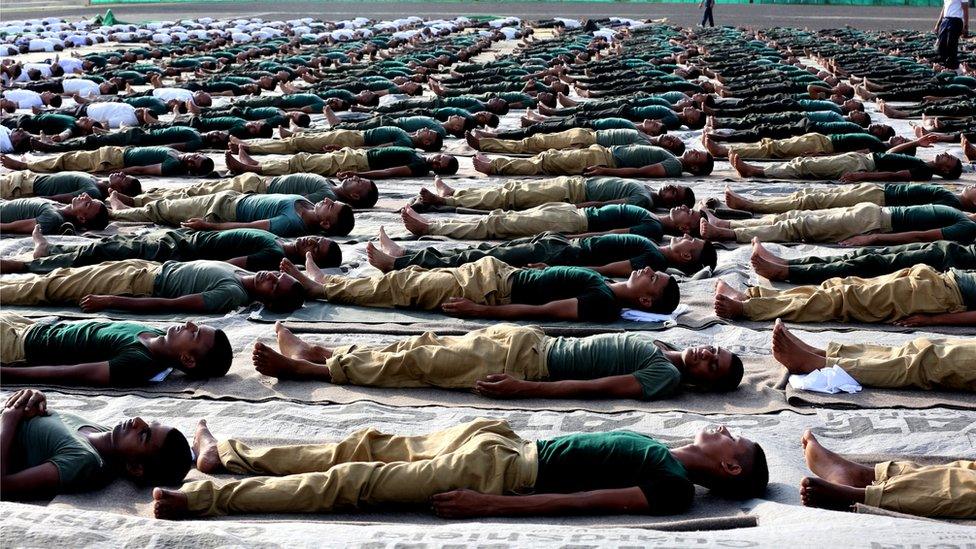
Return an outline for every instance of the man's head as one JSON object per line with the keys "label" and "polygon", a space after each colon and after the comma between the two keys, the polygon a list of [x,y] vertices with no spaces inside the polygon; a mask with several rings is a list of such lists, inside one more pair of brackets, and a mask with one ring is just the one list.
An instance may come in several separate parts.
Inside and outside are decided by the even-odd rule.
{"label": "man's head", "polygon": [[489,99],[486,103],[486,107],[488,111],[497,115],[506,115],[509,111],[508,103],[504,100],[498,97]]}
{"label": "man's head", "polygon": [[23,153],[30,150],[31,135],[26,130],[20,129],[10,131],[9,137],[14,153]]}
{"label": "man's head", "polygon": [[318,220],[319,226],[325,234],[330,235],[344,236],[349,234],[354,227],[355,221],[352,208],[350,205],[327,198],[326,198],[314,205],[315,214]]}
{"label": "man's head", "polygon": [[68,215],[73,218],[73,222],[87,230],[103,230],[107,225],[109,220],[107,207],[102,201],[93,199],[86,193],[82,194],[73,198],[68,208]]}
{"label": "man's head", "polygon": [[125,476],[144,486],[173,485],[180,484],[192,466],[193,460],[192,453],[184,435],[177,429],[154,422],[146,423],[140,416],[118,423],[112,430],[110,438],[112,451]]}
{"label": "man's head", "polygon": [[670,208],[681,205],[684,205],[690,208],[694,206],[695,202],[695,195],[691,188],[683,185],[667,184],[660,187],[655,204],[656,207],[665,208]]}
{"label": "man's head", "polygon": [[862,111],[852,111],[847,116],[848,120],[860,126],[865,128],[869,126],[871,122],[871,117],[866,112]]}
{"label": "man's head", "polygon": [[674,207],[669,210],[669,217],[676,232],[680,234],[684,234],[697,235],[699,231],[700,221],[703,215],[700,211],[692,209],[687,206],[682,204],[682,205]]}
{"label": "man's head", "polygon": [[863,103],[855,99],[845,99],[842,103],[842,110],[849,113],[857,111],[864,111],[864,107]]}
{"label": "man's head", "polygon": [[681,356],[683,365],[682,374],[682,381],[704,391],[715,392],[727,392],[736,389],[740,383],[744,373],[742,361],[738,356],[724,348],[713,346],[701,346],[688,348],[682,351]]}
{"label": "man's head", "polygon": [[933,163],[933,172],[942,178],[948,180],[960,179],[962,172],[962,163],[960,159],[949,153],[945,152],[937,155]]}
{"label": "man's head", "polygon": [[965,187],[960,194],[960,201],[962,204],[963,211],[976,212],[976,185],[970,185]]}
{"label": "man's head", "polygon": [[212,105],[212,98],[210,94],[204,91],[197,91],[193,93],[192,99],[195,105],[202,107],[208,107]]}
{"label": "man's head", "polygon": [[62,97],[59,95],[49,91],[45,91],[40,94],[42,102],[47,105],[49,105],[56,108],[61,106],[62,102]]}
{"label": "man's head", "polygon": [[743,437],[733,436],[725,426],[708,426],[695,436],[694,446],[707,460],[707,469],[702,471],[702,485],[723,496],[735,499],[746,499],[763,496],[768,482],[768,468],[764,452],[759,445]]}
{"label": "man's head", "polygon": [[663,314],[669,314],[676,308],[680,300],[680,292],[676,280],[672,277],[664,273],[656,272],[651,268],[647,267],[643,269],[633,271],[625,284],[624,292],[626,299],[630,301],[633,306],[646,311]]}
{"label": "man's head", "polygon": [[126,196],[135,197],[142,193],[141,183],[137,178],[120,172],[114,172],[109,175],[108,182],[108,188]]}
{"label": "man's head", "polygon": [[254,275],[253,290],[252,298],[261,302],[270,310],[276,312],[288,312],[296,310],[303,305],[306,295],[305,288],[295,278],[285,273],[274,271],[260,271]]}
{"label": "man's head", "polygon": [[682,155],[686,149],[684,142],[676,136],[668,134],[660,136],[657,141],[657,146],[662,147],[677,156]]}
{"label": "man's head", "polygon": [[714,159],[711,154],[705,151],[695,150],[688,150],[680,157],[683,165],[683,169],[696,176],[706,176],[710,174],[714,167]]}
{"label": "man's head", "polygon": [[636,125],[639,131],[652,136],[657,136],[662,134],[666,131],[663,123],[658,120],[650,119],[646,119]]}
{"label": "man's head", "polygon": [[491,112],[485,111],[480,111],[473,114],[477,125],[482,126],[497,127],[499,123],[499,117]]}
{"label": "man's head", "polygon": [[423,128],[412,133],[412,139],[415,146],[427,152],[433,152],[440,151],[443,146],[443,139],[439,133],[428,128]]}
{"label": "man's head", "polygon": [[677,259],[677,267],[687,274],[693,274],[706,267],[714,271],[717,261],[717,255],[714,246],[709,242],[695,238],[688,234],[686,234],[671,240],[669,247]]}
{"label": "man's head", "polygon": [[311,253],[314,261],[317,266],[326,268],[339,266],[342,262],[342,254],[339,244],[332,240],[324,237],[314,236],[299,237],[294,241],[297,259],[304,261],[307,253]]}
{"label": "man's head", "polygon": [[342,179],[339,187],[342,193],[343,197],[347,199],[350,205],[359,208],[370,208],[374,206],[378,199],[378,188],[372,180],[356,175]]}
{"label": "man's head", "polygon": [[214,169],[214,163],[212,159],[202,154],[196,153],[185,153],[180,156],[180,161],[190,175],[204,176],[210,174]]}
{"label": "man's head", "polygon": [[272,138],[274,128],[263,120],[256,120],[254,121],[249,121],[245,123],[245,127],[250,137],[257,138]]}
{"label": "man's head", "polygon": [[170,326],[166,331],[164,338],[165,347],[178,361],[180,370],[190,377],[198,379],[224,376],[229,369],[233,356],[228,336],[222,331],[208,326],[199,326],[189,321],[181,325]]}
{"label": "man's head", "polygon": [[706,118],[702,111],[693,107],[686,107],[682,109],[682,121],[689,129],[694,130],[703,128],[705,124]]}
{"label": "man's head", "polygon": [[463,137],[466,130],[474,129],[474,122],[462,116],[456,115],[450,115],[442,124],[445,130],[456,137]]}
{"label": "man's head", "polygon": [[868,126],[868,133],[883,141],[889,140],[896,135],[894,129],[890,126],[883,124],[872,124]]}
{"label": "man's head", "polygon": [[90,134],[93,132],[93,128],[101,125],[93,119],[86,116],[76,118],[75,125],[82,134]]}
{"label": "man's head", "polygon": [[433,172],[439,175],[452,175],[458,172],[459,166],[457,159],[453,155],[443,154],[435,154],[427,157],[428,165]]}
{"label": "man's head", "polygon": [[201,139],[204,145],[204,148],[211,149],[226,149],[230,135],[228,131],[222,130],[215,130],[213,131],[205,132],[201,134]]}
{"label": "man's head", "polygon": [[119,89],[115,83],[106,81],[108,82],[103,82],[98,85],[100,95],[115,95],[118,93]]}

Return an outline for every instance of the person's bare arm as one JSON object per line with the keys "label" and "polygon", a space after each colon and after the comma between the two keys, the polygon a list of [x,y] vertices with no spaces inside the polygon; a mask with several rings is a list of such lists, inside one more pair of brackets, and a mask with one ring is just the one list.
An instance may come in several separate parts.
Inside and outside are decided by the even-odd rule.
{"label": "person's bare arm", "polygon": [[961,326],[976,326],[976,311],[965,311],[963,312],[936,314],[914,314],[893,323],[900,326],[911,327],[938,325]]}
{"label": "person's bare arm", "polygon": [[5,223],[0,223],[0,232],[17,233],[28,234],[32,232],[37,224],[35,219],[26,219]]}
{"label": "person's bare arm", "polygon": [[575,204],[578,208],[591,207],[598,207],[606,205],[625,204],[627,203],[627,199],[623,198],[619,199],[607,201],[589,201]]}
{"label": "person's bare arm", "polygon": [[87,363],[68,365],[48,365],[13,367],[8,366],[0,367],[0,374],[7,383],[47,383],[71,385],[100,386],[109,386],[109,364],[106,360],[101,362]]}
{"label": "person's bare arm", "polygon": [[452,298],[440,306],[442,310],[449,315],[479,318],[509,319],[548,318],[567,320],[578,320],[578,300],[574,298],[555,301],[540,305],[517,304],[497,305],[482,305],[463,298]]}
{"label": "person's bare arm", "polygon": [[663,164],[659,163],[636,168],[629,167],[617,168],[604,167],[588,168],[584,171],[584,175],[603,175],[625,177],[636,177],[657,178],[668,177]]}
{"label": "person's bare arm", "polygon": [[905,244],[921,242],[932,242],[944,239],[942,229],[933,229],[924,231],[914,231],[895,233],[883,233],[854,236],[839,243],[846,246],[861,246],[876,245],[899,244]]}
{"label": "person's bare arm", "polygon": [[192,218],[181,223],[181,228],[196,230],[212,230],[219,231],[235,229],[249,228],[253,229],[270,230],[271,220],[257,220],[249,222],[212,222],[199,218]]}
{"label": "person's bare arm", "polygon": [[431,499],[432,506],[436,514],[444,518],[460,518],[498,516],[556,516],[587,514],[646,514],[651,509],[643,492],[639,487],[631,487],[562,494],[504,495],[483,494],[470,490],[457,490],[434,495]]}
{"label": "person's bare arm", "polygon": [[408,177],[412,175],[412,172],[410,168],[406,166],[398,166],[389,168],[377,170],[370,170],[362,172],[354,172],[359,176],[372,179],[398,177]]}
{"label": "person's bare arm", "polygon": [[62,194],[50,196],[44,198],[66,204],[71,202],[73,198],[77,196],[77,194],[71,193],[62,193]]}
{"label": "person's bare arm", "polygon": [[94,295],[87,296],[81,300],[80,305],[85,312],[93,312],[108,309],[124,310],[143,313],[164,312],[208,312],[202,294],[191,294],[175,298],[137,297]]}
{"label": "person's bare arm", "polygon": [[625,260],[606,264],[601,266],[588,266],[587,268],[595,271],[604,276],[617,277],[628,277],[634,270],[630,260]]}
{"label": "person's bare arm", "polygon": [[183,142],[179,143],[174,143],[167,145],[169,147],[175,150],[182,152],[190,152],[189,149],[192,148],[196,148],[197,143],[191,142]]}
{"label": "person's bare arm", "polygon": [[913,176],[909,170],[901,170],[896,172],[869,172],[865,171],[855,172],[850,172],[843,175],[839,181],[846,182],[873,181],[913,181]]}
{"label": "person's bare arm", "polygon": [[21,422],[36,416],[47,415],[46,399],[40,391],[27,389],[16,392],[8,399],[0,416],[0,496],[4,500],[17,500],[42,499],[56,493],[60,479],[58,469],[51,461],[14,473],[10,472],[10,464],[13,460],[15,436]]}
{"label": "person's bare arm", "polygon": [[225,262],[240,268],[247,269],[247,264],[248,256],[241,256],[225,260]]}
{"label": "person's bare arm", "polygon": [[132,166],[124,168],[120,171],[128,175],[145,175],[162,176],[162,164],[153,164],[155,165],[139,166]]}
{"label": "person's bare arm", "polygon": [[581,238],[604,235],[609,234],[630,234],[630,228],[620,228],[599,232],[591,232],[575,234],[567,234],[566,237],[569,238]]}
{"label": "person's bare arm", "polygon": [[493,374],[475,383],[475,392],[488,398],[579,398],[583,399],[604,398],[639,399],[643,396],[642,387],[634,375],[621,375],[585,380],[535,381],[520,380],[506,374]]}

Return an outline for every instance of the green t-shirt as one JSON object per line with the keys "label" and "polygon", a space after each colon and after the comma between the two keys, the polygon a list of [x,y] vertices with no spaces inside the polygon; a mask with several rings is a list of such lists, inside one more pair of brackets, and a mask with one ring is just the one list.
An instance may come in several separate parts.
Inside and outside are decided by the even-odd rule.
{"label": "green t-shirt", "polygon": [[366,146],[374,146],[388,144],[392,144],[392,146],[403,147],[413,149],[414,147],[411,137],[406,131],[399,127],[383,126],[384,127],[375,128],[364,131],[364,140]]}
{"label": "green t-shirt", "polygon": [[807,119],[813,122],[823,123],[832,122],[841,122],[845,121],[841,114],[831,110],[826,111],[818,111],[806,112],[805,115]]}
{"label": "green t-shirt", "polygon": [[681,122],[674,110],[667,106],[655,105],[645,105],[647,106],[632,107],[631,112],[635,117],[643,119],[651,119],[659,121],[669,130],[675,130],[681,127]]}
{"label": "green t-shirt", "polygon": [[270,220],[269,231],[274,234],[285,237],[307,235],[310,231],[298,212],[296,207],[299,202],[312,203],[301,195],[279,194],[250,194],[239,198],[236,207],[236,220],[240,222],[249,222],[265,220]]}
{"label": "green t-shirt", "polygon": [[933,172],[926,162],[913,156],[901,154],[875,153],[873,156],[875,164],[875,170],[879,172],[897,172],[905,170],[909,171],[913,180],[931,180]]}
{"label": "green t-shirt", "polygon": [[632,269],[636,270],[646,267],[650,267],[656,271],[664,271],[670,266],[657,245],[646,237],[634,234],[607,234],[576,239],[575,244],[580,249],[579,260],[580,265],[598,266],[625,260],[630,262]]}
{"label": "green t-shirt", "polygon": [[613,129],[609,130],[596,130],[596,143],[605,147],[611,147],[619,145],[640,144],[649,144],[649,139],[646,134],[632,129]]}
{"label": "green t-shirt", "polygon": [[406,117],[399,117],[392,119],[392,124],[410,133],[416,132],[421,129],[430,129],[437,132],[442,137],[446,137],[447,133],[442,124],[434,118],[425,116],[408,116]]}
{"label": "green t-shirt", "polygon": [[588,207],[583,209],[587,220],[587,232],[603,232],[617,229],[628,228],[631,234],[640,235],[659,242],[663,236],[663,228],[657,216],[642,207],[634,206],[627,204],[616,204],[597,207]]}
{"label": "green t-shirt", "polygon": [[645,184],[637,180],[614,177],[590,177],[585,182],[585,195],[587,201],[604,202],[625,199],[627,204],[649,209],[653,209],[653,199],[650,191]]}
{"label": "green t-shirt", "polygon": [[186,171],[179,159],[179,153],[173,149],[165,147],[136,147],[125,149],[123,157],[123,162],[125,167],[139,166],[149,166],[158,164],[162,164],[161,175],[165,176],[180,175],[186,175]]}
{"label": "green t-shirt", "polygon": [[578,319],[582,321],[609,322],[619,318],[620,308],[612,291],[603,276],[587,268],[561,266],[542,269],[518,269],[512,277],[512,303],[539,305],[566,299],[578,299]]}
{"label": "green t-shirt", "polygon": [[940,228],[944,239],[965,244],[973,242],[976,238],[976,222],[970,219],[961,211],[951,207],[940,205],[890,206],[892,233],[916,231],[925,231]]}
{"label": "green t-shirt", "polygon": [[587,124],[591,129],[598,130],[625,129],[636,130],[637,126],[631,121],[623,118],[611,117],[607,118],[602,118],[594,120],[590,120]]}
{"label": "green t-shirt", "polygon": [[843,113],[842,107],[831,101],[825,100],[800,99],[795,102],[805,111],[809,111],[813,112],[820,111],[832,111],[839,114]]}
{"label": "green t-shirt", "polygon": [[624,145],[611,147],[610,150],[616,162],[616,167],[623,167],[640,168],[651,165],[660,164],[664,167],[666,176],[671,177],[680,177],[682,173],[682,164],[674,155],[665,149],[656,146],[635,144],[636,145]]}
{"label": "green t-shirt", "polygon": [[320,97],[314,94],[304,93],[290,94],[281,96],[277,102],[277,106],[285,110],[292,109],[301,109],[305,107],[310,107],[314,110],[319,112],[325,107],[325,101]]}
{"label": "green t-shirt", "polygon": [[267,231],[258,229],[241,228],[221,231],[196,231],[182,234],[180,246],[189,252],[184,257],[196,259],[222,260],[238,257],[246,257],[246,268],[251,271],[268,270],[278,270],[281,261],[285,256],[284,248],[275,235]]}
{"label": "green t-shirt", "polygon": [[665,398],[677,391],[681,380],[680,372],[656,345],[652,339],[644,334],[631,333],[603,334],[580,338],[557,337],[552,339],[548,348],[548,369],[551,380],[590,379],[631,374],[639,381],[645,401]]}
{"label": "green t-shirt", "polygon": [[875,136],[865,133],[851,133],[849,134],[836,134],[828,136],[833,147],[835,153],[852,152],[866,149],[873,153],[882,153],[888,149],[887,145]]}
{"label": "green t-shirt", "polygon": [[394,167],[407,166],[410,170],[412,176],[423,176],[429,174],[429,169],[426,161],[424,157],[414,151],[412,148],[391,146],[387,147],[379,147],[367,150],[367,160],[371,169],[384,169]]}
{"label": "green t-shirt", "polygon": [[56,202],[42,198],[24,198],[4,201],[0,201],[0,223],[9,223],[33,218],[41,228],[43,234],[56,234],[65,220],[58,209],[61,205]]}
{"label": "green t-shirt", "polygon": [[86,193],[94,199],[104,199],[102,193],[97,185],[97,178],[87,173],[66,171],[54,174],[38,176],[34,181],[33,192],[35,196],[46,197],[67,194],[76,196]]}
{"label": "green t-shirt", "polygon": [[202,293],[206,312],[211,313],[220,313],[229,312],[251,302],[250,296],[240,280],[239,275],[249,274],[225,262],[199,260],[188,262],[168,261],[164,263],[154,282],[154,297],[173,298]]}
{"label": "green t-shirt", "polygon": [[942,205],[961,210],[962,204],[957,196],[945,187],[934,184],[884,184],[885,206],[934,205]]}
{"label": "green t-shirt", "polygon": [[149,109],[150,113],[156,116],[168,114],[169,110],[165,101],[156,97],[150,96],[141,96],[143,97],[128,98],[123,100],[124,103],[136,108],[144,108]]}
{"label": "green t-shirt", "polygon": [[858,134],[864,132],[864,128],[855,123],[843,121],[844,122],[815,122],[807,120],[805,125],[806,129],[806,133],[814,132],[826,135],[843,134]]}
{"label": "green t-shirt", "polygon": [[51,113],[25,117],[20,119],[19,126],[24,129],[33,134],[44,133],[50,135],[62,133],[66,130],[76,130],[76,120],[73,116]]}
{"label": "green t-shirt", "polygon": [[57,468],[59,476],[58,491],[63,493],[93,490],[104,485],[112,478],[107,464],[79,429],[86,427],[95,432],[108,432],[109,428],[85,420],[78,416],[62,412],[52,412],[47,416],[38,416],[22,422],[17,429],[13,446],[9,473],[14,473],[49,462]]}
{"label": "green t-shirt", "polygon": [[153,336],[165,335],[163,331],[146,325],[128,322],[84,321],[73,323],[62,322],[36,325],[28,330],[25,340],[25,356],[28,363],[43,365],[57,365],[66,363],[66,357],[70,357],[70,363],[86,363],[107,361],[109,365],[110,384],[120,386],[127,386],[144,384],[168,368],[176,367],[176,363],[162,362],[149,351],[139,338],[140,333],[149,333]]}
{"label": "green t-shirt", "polygon": [[971,311],[976,310],[976,271],[968,271],[952,268],[951,272],[954,276],[962,295],[965,306]]}
{"label": "green t-shirt", "polygon": [[664,444],[648,436],[629,431],[580,433],[537,441],[538,455],[538,474],[534,491],[541,493],[570,493],[594,490],[640,487],[650,507],[649,514],[675,514],[685,511],[693,502],[694,488],[683,465],[675,458]]}
{"label": "green t-shirt", "polygon": [[335,185],[332,181],[318,174],[306,173],[297,173],[272,178],[268,183],[268,194],[275,194],[299,195],[305,197],[312,203],[316,203],[325,198],[336,200],[337,196],[334,191]]}
{"label": "green t-shirt", "polygon": [[180,143],[184,143],[184,149],[187,153],[204,147],[201,135],[197,129],[187,126],[171,126],[163,128],[149,130],[144,132],[143,142],[152,146],[157,146]]}

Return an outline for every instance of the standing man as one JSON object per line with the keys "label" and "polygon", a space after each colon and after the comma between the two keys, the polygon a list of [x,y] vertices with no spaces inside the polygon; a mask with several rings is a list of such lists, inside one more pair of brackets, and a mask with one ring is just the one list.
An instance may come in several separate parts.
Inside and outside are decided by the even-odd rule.
{"label": "standing man", "polygon": [[[698,8],[704,8],[702,19],[700,23],[700,26],[704,27],[707,21],[711,27],[715,27],[714,23],[712,11],[714,4],[714,0],[701,0]],[[956,0],[957,3],[961,0]],[[948,2],[952,0],[946,0]]]}
{"label": "standing man", "polygon": [[944,6],[934,30],[937,35],[937,48],[939,61],[947,68],[951,70],[957,70],[959,66],[958,57],[958,47],[960,36],[968,36],[969,18],[969,10],[968,1],[960,0],[944,0]]}

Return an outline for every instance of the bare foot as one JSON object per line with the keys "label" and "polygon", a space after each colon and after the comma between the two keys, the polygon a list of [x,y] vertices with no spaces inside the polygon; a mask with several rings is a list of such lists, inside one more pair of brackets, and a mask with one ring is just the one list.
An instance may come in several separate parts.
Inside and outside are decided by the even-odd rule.
{"label": "bare foot", "polygon": [[124,202],[120,195],[119,191],[112,190],[107,201],[109,206],[113,210],[118,211],[128,209],[131,207]]}
{"label": "bare foot", "polygon": [[281,127],[278,129],[279,137],[283,139],[291,137],[294,135],[294,132],[284,127]]}
{"label": "bare foot", "polygon": [[965,157],[970,161],[976,161],[976,146],[973,146],[968,140],[966,136],[963,132],[960,132],[960,143],[964,153]]}
{"label": "bare foot", "polygon": [[12,170],[23,170],[27,169],[27,163],[4,154],[0,154],[0,165]]}
{"label": "bare foot", "polygon": [[716,294],[720,294],[729,297],[742,301],[748,299],[747,294],[734,288],[721,279],[719,279],[716,284],[715,289]]}
{"label": "bare foot", "polygon": [[814,507],[833,510],[849,511],[855,503],[864,502],[864,489],[834,484],[822,479],[814,477],[805,477],[801,482],[800,494],[803,505],[809,507]]}
{"label": "bare foot", "polygon": [[868,486],[875,480],[874,468],[852,462],[827,449],[820,444],[810,429],[807,429],[801,437],[801,442],[804,449],[804,455],[808,468],[820,478],[833,483],[850,487],[861,488]]}
{"label": "bare foot", "polygon": [[468,145],[475,150],[480,150],[480,139],[474,135],[471,131],[465,131],[465,139]]}
{"label": "bare foot", "polygon": [[280,379],[314,379],[327,381],[331,379],[328,368],[322,365],[313,363],[306,360],[289,358],[275,351],[261,342],[256,342],[252,354],[252,361],[257,371],[262,374]]}
{"label": "bare foot", "polygon": [[730,208],[748,211],[752,211],[755,206],[753,202],[738,194],[731,190],[731,188],[727,186],[725,189],[725,202]]}
{"label": "bare foot", "polygon": [[766,278],[771,281],[783,281],[788,279],[789,275],[789,267],[785,265],[769,261],[754,252],[751,257],[751,263],[756,273],[761,276]]}
{"label": "bare foot", "polygon": [[442,197],[450,197],[454,195],[455,189],[446,184],[440,176],[435,176],[434,181],[435,187],[438,193]]}
{"label": "bare foot", "polygon": [[331,358],[332,351],[324,346],[314,345],[307,343],[294,334],[281,322],[277,321],[275,325],[276,336],[279,349],[282,354],[290,358],[308,360],[308,361],[320,363]]}
{"label": "bare foot", "polygon": [[825,367],[827,362],[824,355],[811,352],[796,336],[789,332],[781,320],[777,319],[774,326],[772,340],[772,352],[775,359],[784,366],[792,374],[807,374]]}
{"label": "bare foot", "polygon": [[153,510],[155,518],[171,520],[180,519],[189,516],[187,496],[181,492],[176,490],[169,490],[157,487],[153,489]]}
{"label": "bare foot", "polygon": [[306,252],[305,274],[313,280],[323,285],[326,280],[326,275],[317,265],[311,252]]}
{"label": "bare foot", "polygon": [[473,167],[478,171],[485,174],[492,174],[491,164],[491,160],[485,154],[481,153],[477,153],[472,159]]}
{"label": "bare foot", "polygon": [[258,164],[247,152],[245,147],[241,147],[238,153],[238,158],[242,163],[253,166],[257,166]]}
{"label": "bare foot", "polygon": [[437,195],[430,191],[426,188],[421,188],[419,192],[419,200],[422,204],[429,205],[434,205],[436,206],[445,205],[446,201],[442,197]]}
{"label": "bare foot", "polygon": [[36,258],[46,257],[49,253],[49,243],[45,236],[42,233],[40,225],[35,225],[31,235],[33,240],[34,248],[33,257]]}
{"label": "bare foot", "polygon": [[732,229],[726,228],[718,227],[710,223],[705,218],[701,218],[699,228],[701,237],[706,240],[735,240],[735,234]]}
{"label": "bare foot", "polygon": [[744,313],[744,303],[731,297],[716,293],[714,300],[714,309],[717,315],[722,318],[733,319],[742,317]]}
{"label": "bare foot", "polygon": [[710,224],[716,227],[728,229],[731,228],[731,224],[729,220],[725,220],[718,217],[707,208],[700,208],[701,212]]}
{"label": "bare foot", "polygon": [[728,147],[719,144],[710,138],[708,132],[703,132],[702,137],[702,142],[707,151],[717,158],[723,158],[729,155]]}
{"label": "bare foot", "polygon": [[242,162],[228,150],[225,154],[225,164],[230,171],[234,173],[242,173],[251,171],[256,167]]}
{"label": "bare foot", "polygon": [[741,177],[765,177],[764,169],[750,165],[743,161],[739,155],[734,152],[729,152],[729,160],[732,166]]}
{"label": "bare foot", "polygon": [[403,209],[401,213],[401,216],[406,229],[416,236],[422,236],[429,233],[429,223],[421,216],[408,206]]}
{"label": "bare foot", "polygon": [[752,241],[753,253],[758,255],[767,261],[784,265],[788,265],[789,264],[787,260],[776,255],[764,247],[763,243],[755,236]]}
{"label": "bare foot", "polygon": [[826,351],[808,344],[803,341],[797,336],[788,330],[784,324],[783,329],[785,334],[789,337],[793,339],[794,344],[812,354],[822,357],[826,357]]}
{"label": "bare foot", "polygon": [[386,273],[393,270],[395,258],[379,249],[371,242],[366,245],[367,256],[369,264],[380,270],[381,272]]}
{"label": "bare foot", "polygon": [[219,456],[217,445],[217,441],[209,429],[205,419],[200,419],[195,432],[193,440],[193,450],[196,455],[196,466],[198,470],[204,473],[212,473],[217,471],[223,469],[222,463]]}

